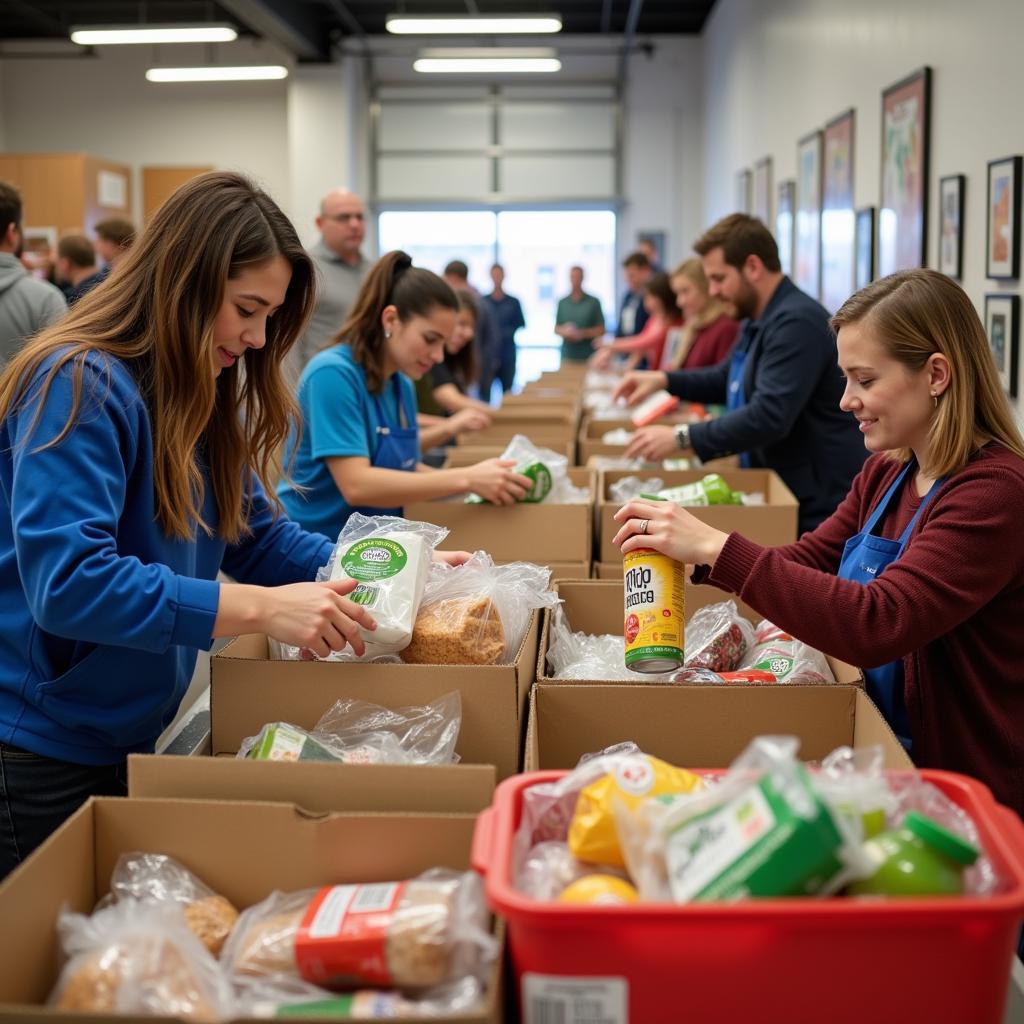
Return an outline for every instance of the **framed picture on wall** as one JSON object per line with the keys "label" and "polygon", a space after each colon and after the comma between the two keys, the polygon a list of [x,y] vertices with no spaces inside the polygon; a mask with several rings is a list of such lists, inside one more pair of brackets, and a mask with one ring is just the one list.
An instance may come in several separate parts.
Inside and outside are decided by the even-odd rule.
{"label": "framed picture on wall", "polygon": [[772,157],[764,157],[756,163],[754,169],[752,215],[760,219],[767,226],[771,227]]}
{"label": "framed picture on wall", "polygon": [[821,302],[830,313],[835,313],[850,295],[854,284],[854,259],[855,229],[853,174],[855,114],[851,108],[827,124],[823,134],[823,168],[821,234]]}
{"label": "framed picture on wall", "polygon": [[963,224],[965,193],[965,176],[960,174],[941,177],[939,184],[939,247],[938,270],[957,280],[963,279]]}
{"label": "framed picture on wall", "polygon": [[1014,398],[1017,394],[1019,297],[1015,295],[997,294],[987,294],[985,298],[985,324],[990,346],[1003,387]]}
{"label": "framed picture on wall", "polygon": [[1020,241],[1021,155],[988,162],[986,277],[993,279],[1015,279],[1019,277],[1020,263]]}
{"label": "framed picture on wall", "polygon": [[796,184],[791,178],[779,183],[778,187],[775,226],[775,235],[783,274],[793,276],[794,220]]}
{"label": "framed picture on wall", "polygon": [[820,233],[821,199],[822,132],[815,131],[801,139],[798,144],[798,164],[796,190],[794,280],[798,287],[816,299],[820,292]]}
{"label": "framed picture on wall", "polygon": [[736,177],[736,191],[735,202],[736,212],[749,214],[751,210],[752,198],[752,173],[748,167],[737,172]]}
{"label": "framed picture on wall", "polygon": [[856,214],[854,287],[858,291],[872,282],[875,276],[875,206],[870,206],[858,210]]}
{"label": "framed picture on wall", "polygon": [[925,262],[927,233],[926,215],[928,199],[930,122],[931,68],[925,67],[882,92],[881,199],[878,216],[878,274],[883,277],[898,270],[923,266]]}

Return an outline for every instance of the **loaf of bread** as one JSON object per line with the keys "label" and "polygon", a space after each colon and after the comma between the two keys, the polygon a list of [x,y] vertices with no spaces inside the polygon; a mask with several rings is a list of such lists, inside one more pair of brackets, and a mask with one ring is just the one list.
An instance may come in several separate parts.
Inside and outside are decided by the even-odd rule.
{"label": "loaf of bread", "polygon": [[500,663],[504,655],[506,639],[501,619],[493,602],[487,595],[437,601],[421,608],[417,617],[411,642],[400,655],[405,662],[419,664],[456,664],[489,665]]}
{"label": "loaf of bread", "polygon": [[225,897],[218,895],[204,897],[185,905],[184,912],[186,922],[193,933],[214,956],[219,956],[226,940],[237,921],[239,915],[237,910]]}

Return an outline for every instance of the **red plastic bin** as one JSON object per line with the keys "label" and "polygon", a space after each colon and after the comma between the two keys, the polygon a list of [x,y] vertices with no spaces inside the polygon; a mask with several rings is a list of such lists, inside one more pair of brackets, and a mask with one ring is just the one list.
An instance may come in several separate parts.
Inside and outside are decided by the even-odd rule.
{"label": "red plastic bin", "polygon": [[478,817],[472,854],[473,867],[484,877],[489,905],[507,922],[508,943],[525,1024],[545,1024],[549,1021],[599,1021],[603,1024],[741,1024],[776,1021],[841,1024],[1001,1024],[1024,903],[1024,826],[1015,814],[997,803],[986,786],[956,773],[922,770],[920,774],[973,816],[987,853],[1006,885],[996,896],[885,901],[779,899],[685,906],[641,905],[626,907],[570,906],[532,901],[512,887],[511,846],[520,821],[523,790],[532,785],[561,778],[565,771],[527,772],[500,783],[492,806]]}

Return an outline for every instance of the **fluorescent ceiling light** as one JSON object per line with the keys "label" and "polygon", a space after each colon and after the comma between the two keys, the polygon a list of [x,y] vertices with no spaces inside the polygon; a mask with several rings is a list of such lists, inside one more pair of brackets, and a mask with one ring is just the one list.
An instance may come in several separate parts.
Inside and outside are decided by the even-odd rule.
{"label": "fluorescent ceiling light", "polygon": [[413,66],[414,71],[422,73],[549,73],[561,71],[561,61],[555,58],[419,58],[414,61]]}
{"label": "fluorescent ceiling light", "polygon": [[228,42],[237,39],[237,30],[228,24],[195,24],[193,25],[84,26],[72,28],[70,37],[73,42],[83,45],[106,45],[184,43]]}
{"label": "fluorescent ceiling light", "polygon": [[393,14],[386,18],[387,31],[396,34],[418,35],[429,34],[513,34],[556,33],[562,30],[561,16],[554,14],[538,14],[454,17],[441,15],[431,16],[412,16]]}
{"label": "fluorescent ceiling light", "polygon": [[288,68],[277,65],[267,66],[238,66],[234,67],[220,66],[173,68],[152,68],[146,71],[146,79],[152,82],[188,82],[266,80],[282,79],[288,76]]}

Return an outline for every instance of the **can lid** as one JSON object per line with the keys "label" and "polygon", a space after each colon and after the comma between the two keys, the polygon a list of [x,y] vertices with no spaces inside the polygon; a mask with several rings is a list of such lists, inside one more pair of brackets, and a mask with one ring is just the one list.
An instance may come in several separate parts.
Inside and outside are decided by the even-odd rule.
{"label": "can lid", "polygon": [[940,825],[930,818],[915,811],[909,811],[903,824],[916,836],[953,860],[966,866],[973,865],[979,856],[979,851],[974,845]]}

